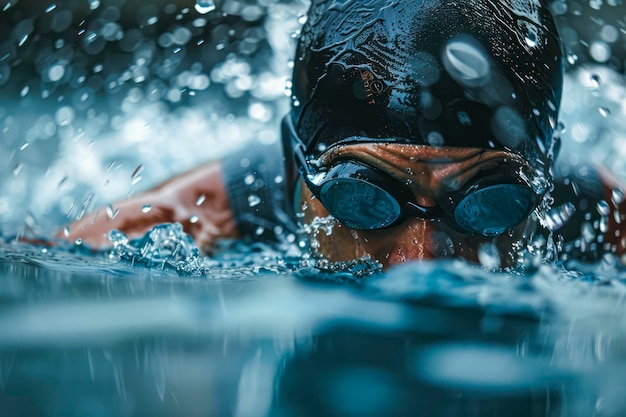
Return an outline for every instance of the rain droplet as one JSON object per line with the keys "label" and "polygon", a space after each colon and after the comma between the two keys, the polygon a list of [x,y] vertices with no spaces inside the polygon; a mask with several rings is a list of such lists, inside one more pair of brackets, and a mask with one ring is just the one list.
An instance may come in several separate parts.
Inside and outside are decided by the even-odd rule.
{"label": "rain droplet", "polygon": [[624,201],[624,192],[620,189],[615,187],[612,191],[611,200],[614,204],[618,205]]}
{"label": "rain droplet", "polygon": [[256,195],[249,195],[248,198],[248,203],[250,207],[254,207],[260,204],[261,203],[261,199]]}
{"label": "rain droplet", "polygon": [[56,4],[52,3],[54,4],[49,5],[45,10],[45,13],[48,13],[56,9]]}
{"label": "rain droplet", "polygon": [[152,206],[150,204],[147,204],[143,205],[141,210],[142,212],[143,213],[147,213],[151,211],[152,210]]}
{"label": "rain droplet", "polygon": [[599,88],[600,84],[600,76],[597,74],[592,74],[590,77],[590,81],[591,87],[595,89]]}
{"label": "rain droplet", "polygon": [[600,114],[602,117],[606,117],[610,116],[611,112],[609,108],[605,107],[599,107],[598,110]]}
{"label": "rain droplet", "polygon": [[197,199],[195,204],[198,206],[202,205],[206,199],[206,196],[203,194],[201,194]]}
{"label": "rain droplet", "polygon": [[23,97],[24,97],[28,94],[29,90],[29,88],[28,86],[24,86],[20,92],[20,96]]}
{"label": "rain droplet", "polygon": [[194,7],[197,12],[201,14],[206,14],[215,10],[216,6],[213,0],[197,0],[195,5]]}
{"label": "rain droplet", "polygon": [[198,222],[199,221],[199,217],[196,215],[192,215],[189,219],[190,223],[194,224]]}
{"label": "rain droplet", "polygon": [[69,237],[70,233],[70,228],[69,226],[65,226],[63,230],[64,235],[65,237]]}
{"label": "rain droplet", "polygon": [[28,142],[24,142],[19,148],[20,151],[22,151],[26,149],[29,145],[29,143]]}

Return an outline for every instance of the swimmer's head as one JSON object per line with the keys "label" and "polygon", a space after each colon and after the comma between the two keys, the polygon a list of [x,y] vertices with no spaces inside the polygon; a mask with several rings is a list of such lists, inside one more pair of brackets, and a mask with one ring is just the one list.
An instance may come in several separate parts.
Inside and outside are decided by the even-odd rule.
{"label": "swimmer's head", "polygon": [[428,145],[435,148],[446,147],[504,150],[518,154],[536,169],[546,174],[554,156],[553,134],[559,107],[563,75],[562,51],[555,23],[546,6],[539,0],[460,1],[440,0],[359,0],[345,2],[313,0],[299,42],[295,59],[291,121],[308,157],[316,157],[336,145],[363,142],[386,142]]}

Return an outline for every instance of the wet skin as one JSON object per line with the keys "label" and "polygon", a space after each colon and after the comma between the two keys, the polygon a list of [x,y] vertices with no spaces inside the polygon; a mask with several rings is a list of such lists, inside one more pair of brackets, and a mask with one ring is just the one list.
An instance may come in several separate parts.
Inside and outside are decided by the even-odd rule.
{"label": "wet skin", "polygon": [[[491,245],[498,250],[501,267],[514,266],[516,247],[528,231],[534,228],[524,221],[515,230],[496,237],[486,237],[455,231],[441,221],[416,218],[409,218],[392,227],[380,230],[355,230],[336,222],[330,235],[321,229],[309,237],[316,240],[312,246],[316,247],[317,254],[331,261],[350,260],[368,255],[382,263],[384,268],[410,260],[429,259],[448,257],[461,257],[473,262],[479,262],[478,252],[483,245]],[[359,161],[378,169],[408,186],[418,204],[425,206],[435,206],[437,192],[445,185],[454,184],[460,186],[481,172],[501,164],[524,165],[518,156],[507,152],[469,148],[436,148],[425,146],[394,144],[356,144],[333,148],[322,155],[319,162],[322,167],[331,167],[336,160],[345,159]],[[303,223],[311,223],[316,217],[321,218],[329,216],[325,208],[301,182],[300,205],[303,209]]]}
{"label": "wet skin", "polygon": [[[118,229],[132,238],[141,237],[154,226],[163,223],[180,222],[184,229],[204,252],[210,254],[216,242],[223,238],[238,238],[239,234],[229,204],[219,161],[197,167],[133,198],[112,204],[112,208],[119,211],[112,219],[104,206],[69,225],[69,234],[61,229],[56,237],[73,241],[79,238],[93,249],[111,246],[107,234],[112,229]],[[310,237],[320,245],[313,251],[331,261],[351,260],[368,255],[381,262],[384,268],[409,260],[457,257],[479,263],[479,253],[485,245],[497,250],[500,268],[515,265],[517,250],[526,251],[525,241],[538,227],[537,222],[529,219],[510,232],[493,238],[454,231],[442,221],[416,218],[409,218],[394,226],[381,230],[364,231],[351,229],[335,221],[330,236],[322,229]],[[363,162],[384,172],[408,185],[417,203],[426,206],[435,204],[435,196],[443,184],[456,183],[460,185],[482,171],[503,163],[522,167],[524,163],[515,155],[500,151],[463,148],[436,148],[424,146],[389,144],[344,145],[330,149],[319,159],[322,165],[329,166],[342,157]],[[610,205],[609,224],[605,239],[617,256],[626,254],[626,233],[621,233],[626,223],[626,199]],[[328,213],[301,181],[299,201],[304,207],[302,222],[311,223],[315,217],[327,217]],[[614,189],[624,190],[619,181],[603,169],[599,169],[603,182],[605,201],[611,201],[611,194]],[[142,208],[148,204],[153,208],[146,213]]]}

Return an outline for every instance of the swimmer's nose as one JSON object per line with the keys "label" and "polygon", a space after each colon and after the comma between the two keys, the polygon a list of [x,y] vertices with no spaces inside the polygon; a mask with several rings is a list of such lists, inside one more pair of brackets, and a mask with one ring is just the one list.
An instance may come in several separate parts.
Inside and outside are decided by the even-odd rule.
{"label": "swimmer's nose", "polygon": [[434,242],[435,237],[438,230],[437,223],[429,220],[415,218],[407,221],[399,225],[399,231],[394,236],[394,243],[387,259],[388,263],[387,267],[413,260],[425,260],[434,259],[441,256],[441,254],[435,254],[433,248],[435,247]]}

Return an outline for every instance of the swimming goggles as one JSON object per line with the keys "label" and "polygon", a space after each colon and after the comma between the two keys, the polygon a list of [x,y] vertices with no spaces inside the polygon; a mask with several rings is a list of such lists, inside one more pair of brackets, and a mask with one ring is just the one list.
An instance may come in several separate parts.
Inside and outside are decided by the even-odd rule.
{"label": "swimming goggles", "polygon": [[520,175],[514,172],[514,167],[503,165],[494,170],[485,171],[474,177],[460,188],[443,186],[436,196],[437,205],[427,207],[416,204],[408,186],[389,175],[360,161],[340,160],[328,168],[321,169],[305,157],[305,146],[297,135],[290,118],[286,117],[283,123],[283,132],[288,131],[296,164],[303,180],[311,192],[337,221],[351,228],[363,230],[374,230],[392,227],[410,217],[415,217],[432,220],[440,219],[456,231],[487,236],[495,236],[511,230],[527,218],[540,201],[540,197]]}

